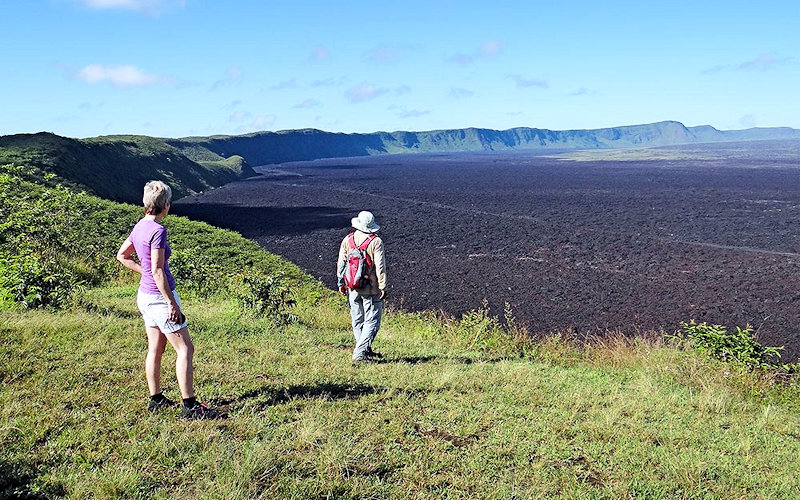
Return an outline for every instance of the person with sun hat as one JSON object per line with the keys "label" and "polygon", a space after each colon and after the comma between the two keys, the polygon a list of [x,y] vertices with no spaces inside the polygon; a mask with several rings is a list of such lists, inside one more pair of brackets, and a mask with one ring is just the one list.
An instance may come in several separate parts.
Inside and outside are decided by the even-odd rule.
{"label": "person with sun hat", "polygon": [[371,349],[380,326],[387,284],[386,265],[383,240],[375,234],[380,228],[371,212],[362,210],[357,217],[351,219],[351,224],[355,231],[349,233],[341,242],[337,265],[337,279],[339,292],[347,297],[350,308],[355,345],[352,358],[355,363],[374,361],[383,356]]}

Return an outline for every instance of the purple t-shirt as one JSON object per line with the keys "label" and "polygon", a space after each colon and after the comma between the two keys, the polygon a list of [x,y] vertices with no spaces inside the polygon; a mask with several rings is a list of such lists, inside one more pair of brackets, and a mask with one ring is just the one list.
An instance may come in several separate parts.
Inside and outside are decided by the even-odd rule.
{"label": "purple t-shirt", "polygon": [[151,266],[151,249],[165,249],[164,269],[170,290],[175,290],[175,281],[169,269],[168,260],[171,254],[171,250],[167,240],[166,229],[152,219],[142,218],[134,227],[128,239],[133,245],[142,269],[139,291],[149,294],[157,294],[161,293],[156,285]]}

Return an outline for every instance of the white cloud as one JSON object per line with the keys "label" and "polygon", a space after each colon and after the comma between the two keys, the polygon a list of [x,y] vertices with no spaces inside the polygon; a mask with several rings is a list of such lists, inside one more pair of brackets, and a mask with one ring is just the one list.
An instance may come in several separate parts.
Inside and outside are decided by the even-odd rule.
{"label": "white cloud", "polygon": [[727,69],[729,69],[729,66],[723,65],[717,65],[710,68],[701,71],[701,74],[713,74],[718,73]]}
{"label": "white cloud", "polygon": [[249,133],[254,132],[263,131],[273,125],[276,119],[275,115],[262,115],[260,116],[256,116],[252,121],[237,128],[237,133]]}
{"label": "white cloud", "polygon": [[771,69],[776,66],[790,61],[792,58],[776,58],[773,54],[766,53],[760,54],[757,58],[741,63],[738,67],[738,69],[747,70],[759,70],[763,71]]}
{"label": "white cloud", "polygon": [[317,46],[311,56],[311,60],[321,61],[328,60],[331,56],[331,54],[326,47],[319,45],[321,46]]}
{"label": "white cloud", "polygon": [[397,114],[398,117],[403,119],[408,118],[414,118],[430,114],[430,111],[409,110],[405,110],[398,113]]}
{"label": "white cloud", "polygon": [[82,102],[77,108],[83,111],[94,111],[99,109],[103,107],[104,103],[102,102],[95,103],[89,102]]}
{"label": "white cloud", "polygon": [[246,111],[237,111],[231,114],[229,118],[229,122],[237,123],[242,122],[248,119],[251,115],[251,113]]}
{"label": "white cloud", "polygon": [[737,64],[721,65],[717,65],[702,71],[701,74],[714,74],[726,71],[767,71],[783,65],[795,63],[795,59],[791,57],[778,58],[774,54],[768,53],[762,53],[754,59]]}
{"label": "white cloud", "polygon": [[502,43],[496,40],[492,40],[483,44],[475,50],[467,53],[458,53],[448,59],[449,61],[459,65],[468,65],[480,59],[487,59],[496,57],[502,51]]}
{"label": "white cloud", "polygon": [[394,90],[397,95],[404,95],[409,93],[412,91],[411,87],[410,87],[406,85],[401,85],[403,86],[398,87]]}
{"label": "white cloud", "polygon": [[450,88],[450,96],[460,99],[472,97],[474,94],[474,92],[467,89],[459,88]]}
{"label": "white cloud", "polygon": [[474,54],[470,54],[458,53],[451,57],[450,61],[455,63],[459,65],[468,65],[475,61],[476,58]]}
{"label": "white cloud", "polygon": [[181,8],[185,7],[185,0],[71,0],[89,8],[98,10],[115,9],[128,10],[154,16],[158,16],[163,12],[172,8]]}
{"label": "white cloud", "polygon": [[315,99],[310,98],[294,106],[293,107],[293,108],[300,109],[309,109],[320,106],[320,102]]}
{"label": "white cloud", "polygon": [[413,50],[410,46],[404,45],[393,46],[395,47],[385,46],[377,47],[366,53],[366,61],[373,64],[395,64],[403,60],[408,51]]}
{"label": "white cloud", "polygon": [[241,104],[242,104],[242,100],[235,100],[223,106],[221,109],[226,110],[232,110]]}
{"label": "white cloud", "polygon": [[172,80],[167,77],[146,73],[134,66],[130,65],[108,66],[100,64],[92,64],[86,66],[78,71],[75,75],[77,79],[90,84],[95,84],[104,82],[108,82],[118,88],[137,87],[141,87],[168,83]]}
{"label": "white cloud", "polygon": [[367,61],[374,63],[392,63],[397,62],[398,58],[397,52],[391,49],[376,49],[369,53],[367,57]]}
{"label": "white cloud", "polygon": [[222,78],[218,80],[212,85],[211,90],[216,90],[224,86],[239,82],[241,81],[242,72],[241,68],[235,66],[231,66],[226,69],[225,73]]}
{"label": "white cloud", "polygon": [[548,84],[546,81],[538,79],[532,79],[523,77],[520,75],[513,74],[506,77],[515,81],[517,87],[522,88],[536,87],[543,88],[548,88]]}
{"label": "white cloud", "polygon": [[502,43],[496,40],[491,40],[491,41],[484,43],[479,49],[478,53],[486,57],[492,57],[498,54],[502,48]]}
{"label": "white cloud", "polygon": [[589,95],[593,93],[588,89],[582,87],[577,90],[569,94],[572,96],[576,96]]}
{"label": "white cloud", "polygon": [[387,89],[375,87],[374,85],[367,83],[363,83],[346,91],[346,95],[351,102],[358,103],[369,101],[387,92]]}
{"label": "white cloud", "polygon": [[332,86],[336,84],[336,80],[333,78],[329,78],[324,80],[319,80],[312,82],[311,86],[314,87],[321,87]]}
{"label": "white cloud", "polygon": [[752,128],[757,126],[757,120],[754,114],[748,114],[743,116],[739,120],[739,124],[746,128]]}
{"label": "white cloud", "polygon": [[293,79],[280,82],[277,84],[270,87],[268,87],[272,90],[280,90],[290,88],[297,88],[297,83],[296,79],[293,78]]}

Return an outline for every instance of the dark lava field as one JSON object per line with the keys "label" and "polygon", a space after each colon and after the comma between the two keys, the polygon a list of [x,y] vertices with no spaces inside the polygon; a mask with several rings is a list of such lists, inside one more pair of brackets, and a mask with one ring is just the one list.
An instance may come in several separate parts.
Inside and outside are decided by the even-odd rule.
{"label": "dark lava field", "polygon": [[335,262],[340,241],[348,233],[350,219],[365,208],[376,215],[387,250],[391,306],[408,310],[434,309],[457,315],[488,302],[492,314],[502,316],[504,304],[509,303],[515,316],[534,334],[559,331],[582,335],[619,331],[628,334],[651,330],[676,331],[681,321],[692,319],[728,325],[754,325],[762,343],[787,346],[784,361],[800,356],[800,142],[754,142],[620,151],[468,153],[380,156],[287,163],[256,168],[262,175],[177,201],[172,212],[234,230],[294,262],[332,288],[335,284]]}

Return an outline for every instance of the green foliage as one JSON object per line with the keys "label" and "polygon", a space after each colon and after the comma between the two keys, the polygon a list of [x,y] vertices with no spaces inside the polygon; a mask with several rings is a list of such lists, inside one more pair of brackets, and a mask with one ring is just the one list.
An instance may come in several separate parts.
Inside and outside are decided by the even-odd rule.
{"label": "green foliage", "polygon": [[296,321],[296,316],[289,311],[295,304],[286,275],[282,273],[270,274],[262,271],[246,270],[232,273],[209,261],[208,256],[196,247],[190,249],[174,251],[170,259],[170,269],[177,282],[182,288],[199,297],[206,298],[216,296],[233,297],[242,313],[252,317],[272,317],[285,325]]}
{"label": "green foliage", "polygon": [[482,349],[494,347],[500,342],[500,339],[504,332],[497,318],[490,315],[488,303],[484,298],[482,307],[463,314],[461,320],[457,323],[457,327],[469,342],[468,347]]}
{"label": "green foliage", "polygon": [[24,308],[38,308],[61,309],[70,305],[77,293],[83,290],[84,285],[71,270],[50,260],[46,260],[31,254],[0,256],[0,294],[4,299]]}
{"label": "green foliage", "polygon": [[770,347],[761,345],[756,339],[752,328],[748,325],[743,329],[737,326],[735,332],[729,332],[724,325],[710,325],[705,322],[699,324],[693,320],[681,323],[682,330],[677,337],[682,342],[687,342],[691,347],[700,352],[719,360],[740,362],[751,367],[766,368],[775,366],[783,347]]}
{"label": "green foliage", "polygon": [[[78,284],[94,285],[129,274],[114,260],[116,250],[142,215],[142,208],[112,202],[62,187],[50,188],[23,181],[15,175],[15,169],[8,167],[0,175],[0,213],[6,214],[0,221],[0,252],[8,256],[5,267],[6,281],[2,294],[6,303],[19,303],[29,307],[62,307],[69,302],[67,290],[80,288]],[[215,228],[207,224],[170,216],[164,222],[173,251],[169,264],[179,288],[204,298],[219,294],[235,296],[249,315],[274,317],[282,323],[293,322],[294,316],[288,311],[297,296],[313,302],[321,296],[321,285],[295,266],[263,250],[256,244],[233,232]]]}
{"label": "green foliage", "polygon": [[245,314],[257,316],[270,316],[286,324],[295,322],[298,318],[290,312],[290,308],[295,304],[295,300],[290,298],[291,289],[287,286],[285,276],[281,274],[273,275],[266,275],[256,272],[246,270],[231,277],[230,288],[232,295],[239,305],[241,311]]}
{"label": "green foliage", "polygon": [[431,320],[429,335],[444,336],[450,343],[460,345],[471,351],[476,351],[490,356],[526,358],[536,351],[535,341],[528,333],[526,329],[517,325],[509,304],[505,304],[502,318],[492,314],[485,298],[481,307],[467,312],[458,319],[437,317]]}
{"label": "green foliage", "polygon": [[196,247],[187,249],[180,249],[173,251],[169,261],[170,270],[177,283],[180,283],[182,290],[186,290],[200,297],[206,298],[222,292],[227,288],[227,279],[222,269],[218,265],[211,263]]}
{"label": "green foliage", "polygon": [[[240,159],[225,159],[209,151],[205,156],[215,160],[210,164],[204,165],[187,157],[177,148],[158,138],[142,136],[109,136],[78,140],[46,133],[0,136],[0,164],[13,164],[18,170],[17,175],[26,181],[45,184],[50,187],[60,184],[89,191],[107,199],[136,203],[141,200],[143,186],[148,180],[155,179],[162,180],[171,185],[176,198],[225,184],[234,180],[254,175],[254,171]],[[203,156],[199,151],[195,151],[195,156]]]}
{"label": "green foliage", "polygon": [[96,284],[109,277],[109,263],[127,233],[142,212],[134,207],[114,203],[61,187],[50,189],[26,182],[7,174],[0,174],[0,211],[5,215],[0,222],[0,250],[10,254],[35,254],[47,261],[57,260],[63,264],[67,264],[75,270],[81,270],[81,278],[90,283]]}

